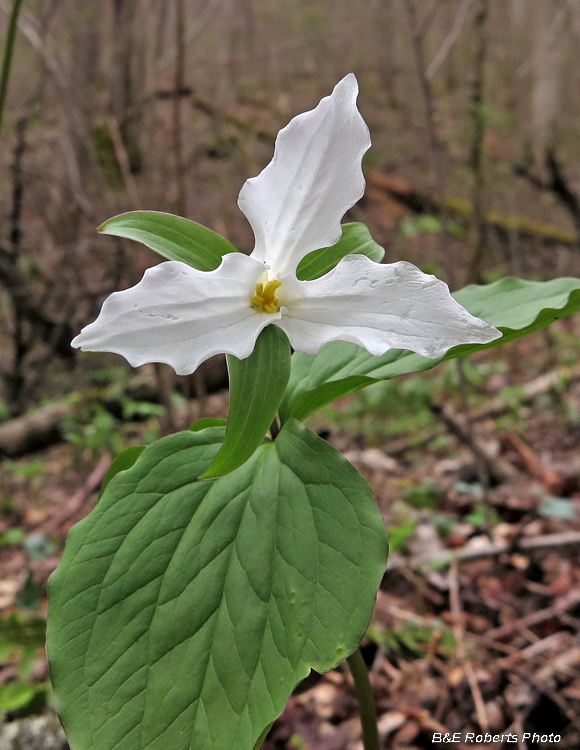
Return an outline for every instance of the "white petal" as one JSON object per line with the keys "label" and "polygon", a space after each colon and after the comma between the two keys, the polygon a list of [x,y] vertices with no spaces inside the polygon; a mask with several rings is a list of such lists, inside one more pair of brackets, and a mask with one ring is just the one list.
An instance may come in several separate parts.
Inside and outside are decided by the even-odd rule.
{"label": "white petal", "polygon": [[283,279],[283,318],[278,324],[287,334],[293,347],[302,353],[316,355],[324,343],[340,340],[359,344],[377,357],[392,348],[407,349],[430,358],[442,356],[448,349],[456,345],[470,343],[487,343],[501,336],[500,332],[491,325],[473,316],[453,299],[446,284],[433,276],[425,274],[413,265],[403,261],[387,265],[378,264],[361,255],[346,256],[332,271],[319,279],[311,281],[299,281],[292,277]]}
{"label": "white petal", "polygon": [[247,181],[240,192],[238,204],[252,226],[256,241],[252,257],[267,264],[278,278],[295,270],[301,259],[311,251],[335,244],[341,237],[340,221],[347,210],[363,196],[365,183],[361,166],[363,155],[371,145],[368,129],[356,106],[358,86],[355,76],[351,72],[338,83],[329,97],[324,97],[315,109],[297,116],[277,135],[273,160],[258,176]]}
{"label": "white petal", "polygon": [[253,350],[257,336],[266,325],[279,320],[281,314],[261,314],[250,308],[250,298],[255,292],[256,279],[264,270],[263,265],[239,252],[225,255],[219,268],[210,272],[203,272],[177,261],[164,262],[147,270],[139,283],[130,289],[114,293],[107,298],[96,321],[84,328],[71,344],[85,351],[111,352],[123,355],[133,367],[152,362],[163,362],[172,366],[179,375],[191,374],[204,360],[218,353],[229,353],[241,358],[249,356]]}

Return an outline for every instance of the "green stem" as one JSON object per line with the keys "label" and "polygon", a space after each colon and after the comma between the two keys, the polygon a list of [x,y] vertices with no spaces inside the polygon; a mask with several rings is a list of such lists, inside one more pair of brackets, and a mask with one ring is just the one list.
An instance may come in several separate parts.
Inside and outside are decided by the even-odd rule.
{"label": "green stem", "polygon": [[364,750],[380,750],[376,709],[369,678],[369,674],[361,653],[360,649],[358,649],[346,659],[354,680],[356,694],[359,705],[362,729]]}
{"label": "green stem", "polygon": [[2,68],[0,76],[0,133],[1,131],[3,114],[7,91],[16,34],[18,18],[22,0],[13,0],[12,7],[7,30]]}

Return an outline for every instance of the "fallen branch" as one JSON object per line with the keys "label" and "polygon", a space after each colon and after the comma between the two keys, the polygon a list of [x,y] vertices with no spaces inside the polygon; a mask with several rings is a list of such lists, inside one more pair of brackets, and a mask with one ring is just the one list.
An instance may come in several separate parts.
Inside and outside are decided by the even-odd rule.
{"label": "fallen branch", "polygon": [[504,481],[515,477],[518,473],[511,464],[499,456],[495,456],[478,439],[470,428],[470,423],[464,418],[454,412],[450,407],[444,405],[431,408],[434,413],[439,416],[449,430],[453,434],[463,443],[469,447],[475,459],[482,467],[488,483],[492,479],[499,481]]}
{"label": "fallen branch", "polygon": [[[395,199],[415,213],[424,213],[441,214],[445,212],[455,215],[457,219],[470,221],[474,214],[473,205],[467,200],[448,196],[443,203],[436,198],[421,191],[414,189],[404,181],[375,171],[366,172],[367,188],[364,200],[380,202],[385,194]],[[485,225],[503,234],[517,233],[524,238],[533,238],[549,245],[577,246],[578,240],[575,232],[567,230],[529,218],[492,211],[485,214]]]}
{"label": "fallen branch", "polygon": [[[544,374],[526,384],[521,387],[521,395],[518,402],[517,407],[528,405],[539,396],[580,381],[580,368],[569,368],[565,367]],[[447,429],[443,424],[437,426],[418,435],[406,436],[388,443],[384,448],[384,452],[390,456],[399,456],[410,450],[425,446],[430,442],[446,433]],[[488,402],[478,409],[471,410],[470,418],[472,422],[498,418],[508,413],[514,408],[513,404],[500,397]]]}
{"label": "fallen branch", "polygon": [[[136,400],[158,402],[160,397],[157,384],[153,376],[145,371],[135,376],[123,389],[117,385],[107,388],[95,388],[76,394],[74,399],[70,398],[41,408],[0,425],[0,456],[18,457],[63,440],[61,428],[66,418],[72,416],[80,405],[99,403],[116,415],[122,415],[122,398],[127,397]],[[225,358],[217,357],[203,364],[208,393],[213,393],[226,388],[228,382]],[[195,388],[195,381],[191,380],[192,392],[197,394]]]}
{"label": "fallen branch", "polygon": [[67,532],[72,524],[68,523],[75,516],[80,512],[87,501],[91,496],[100,486],[112,462],[111,454],[104,452],[96,466],[85,483],[56,514],[36,529],[36,533],[41,533],[49,536],[63,531]]}
{"label": "fallen branch", "polygon": [[408,568],[420,570],[428,570],[434,568],[441,568],[451,564],[454,559],[459,563],[473,562],[481,559],[498,557],[504,554],[518,552],[526,554],[544,550],[555,549],[560,550],[564,548],[580,546],[580,531],[570,531],[532,538],[522,539],[515,547],[510,543],[498,542],[475,548],[466,548],[454,551],[448,551],[434,555],[429,554],[416,556],[410,559],[390,557],[387,567],[387,572],[403,568]]}
{"label": "fallen branch", "polygon": [[566,595],[558,598],[551,606],[535,612],[518,619],[509,621],[503,625],[486,632],[487,637],[497,640],[500,640],[522,628],[528,628],[550,619],[557,617],[580,602],[580,590],[572,590]]}

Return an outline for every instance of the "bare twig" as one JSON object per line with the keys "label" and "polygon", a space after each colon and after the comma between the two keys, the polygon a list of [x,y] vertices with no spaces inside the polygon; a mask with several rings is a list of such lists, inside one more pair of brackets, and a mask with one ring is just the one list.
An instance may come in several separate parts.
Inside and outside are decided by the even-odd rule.
{"label": "bare twig", "polygon": [[474,29],[476,40],[475,66],[470,113],[472,122],[473,132],[470,153],[470,164],[473,174],[473,185],[472,200],[474,212],[474,220],[476,232],[476,245],[470,265],[470,281],[477,283],[482,283],[482,264],[484,259],[487,240],[487,228],[484,205],[485,177],[483,159],[483,146],[485,130],[484,93],[484,83],[485,63],[487,51],[486,26],[488,11],[488,0],[477,0],[477,11],[475,16]]}
{"label": "bare twig", "polygon": [[12,61],[19,16],[22,0],[13,0],[8,23],[2,66],[0,74],[0,132],[1,132],[4,108],[5,104]]}
{"label": "bare twig", "polygon": [[[450,551],[433,555],[418,555],[408,560],[390,557],[387,567],[387,571],[394,570],[405,567],[409,567],[413,569],[427,569],[449,565],[454,559],[459,563],[465,563],[488,558],[498,557],[504,554],[514,552],[510,544],[501,542],[487,545],[483,547],[461,549],[455,552]],[[563,549],[569,547],[580,547],[580,532],[570,531],[532,538],[526,538],[521,540],[516,550],[525,554],[546,550]]]}
{"label": "bare twig", "polygon": [[553,604],[549,607],[539,610],[519,619],[510,621],[501,626],[487,632],[487,637],[499,640],[509,635],[520,628],[527,628],[558,616],[579,603],[580,603],[580,590],[572,590],[569,594],[561,597]]}
{"label": "bare twig", "polygon": [[554,148],[547,148],[545,161],[549,176],[547,180],[533,173],[527,164],[519,164],[514,167],[514,174],[524,178],[532,185],[540,190],[553,193],[568,211],[575,225],[577,238],[580,242],[580,198],[571,185],[557,156]]}
{"label": "bare twig", "polygon": [[[435,99],[430,81],[426,74],[425,54],[423,45],[424,37],[423,25],[419,22],[415,0],[404,0],[411,29],[412,42],[415,56],[417,71],[419,77],[425,105],[427,122],[434,169],[439,181],[443,174],[444,170],[441,157],[444,152],[444,147],[438,133],[436,123]],[[440,185],[443,195],[445,192],[444,188]]]}
{"label": "bare twig", "polygon": [[462,0],[459,8],[456,14],[453,26],[446,38],[430,64],[427,68],[425,74],[428,79],[432,79],[447,57],[453,46],[460,36],[464,25],[467,19],[469,10],[473,0]]}
{"label": "bare twig", "polygon": [[48,535],[56,533],[63,530],[62,527],[68,523],[76,514],[80,512],[84,505],[90,497],[100,486],[112,462],[112,458],[110,454],[105,451],[101,456],[96,466],[85,483],[70,499],[59,511],[58,513],[40,526],[36,531]]}
{"label": "bare twig", "polygon": [[[205,29],[212,19],[215,14],[224,3],[224,0],[209,0],[209,1],[193,25],[184,33],[184,43],[185,47],[189,46]],[[175,47],[168,50],[159,60],[155,65],[156,71],[162,71],[171,67],[176,61],[180,53],[179,47]]]}
{"label": "bare twig", "polygon": [[[560,368],[560,369],[544,374],[526,384],[521,387],[521,396],[516,406],[523,406],[532,402],[539,396],[572,384],[580,380],[580,369]],[[385,453],[391,456],[401,455],[407,451],[423,446],[444,434],[447,429],[443,426],[437,426],[417,438],[417,436],[405,437],[387,444],[384,448]],[[510,412],[515,406],[500,397],[490,401],[478,409],[471,411],[471,423],[488,419],[495,419]]]}
{"label": "bare twig", "polygon": [[[449,247],[443,247],[450,243],[449,224],[449,216],[446,199],[448,176],[447,149],[439,134],[436,117],[436,100],[431,81],[426,73],[427,69],[424,42],[424,34],[429,25],[419,22],[416,4],[416,0],[403,0],[406,8],[411,30],[412,44],[416,63],[416,67],[423,95],[429,142],[429,157],[432,171],[436,181],[436,188],[441,197],[441,229],[440,242],[443,255],[449,257]],[[454,264],[448,263],[446,268],[451,286],[454,286],[455,270]]]}
{"label": "bare twig", "polygon": [[[182,105],[182,96],[174,96],[173,101],[173,140],[174,164],[176,184],[176,214],[183,216],[186,212],[186,196],[183,148]],[[174,76],[174,90],[179,93],[185,86],[185,11],[184,0],[175,0],[175,14],[176,18],[175,37],[175,46],[176,50]]]}
{"label": "bare twig", "polygon": [[580,721],[575,711],[572,710],[563,697],[556,691],[551,689],[548,685],[536,680],[531,676],[520,670],[510,666],[509,671],[516,675],[530,686],[535,691],[546,696],[559,707],[562,712],[576,729],[580,732]]}
{"label": "bare twig", "polygon": [[491,481],[490,472],[490,467],[488,466],[489,458],[478,442],[473,427],[473,422],[469,405],[468,392],[467,393],[468,386],[465,374],[463,358],[457,358],[457,369],[459,381],[465,429],[465,436],[468,440],[468,444],[472,452],[476,466],[482,491],[482,496],[484,511],[484,524],[487,535],[491,540],[491,534],[493,525],[489,493]]}
{"label": "bare twig", "polygon": [[489,724],[483,699],[471,661],[467,657],[463,637],[463,616],[459,593],[459,581],[457,561],[453,561],[449,574],[450,594],[450,601],[454,635],[456,647],[456,652],[458,659],[462,666],[470,688],[474,702],[478,721],[481,729],[485,732],[489,729]]}
{"label": "bare twig", "polygon": [[[83,116],[75,100],[76,95],[82,93],[72,80],[65,70],[60,59],[53,51],[47,39],[43,39],[40,33],[38,23],[29,12],[23,11],[18,20],[18,27],[35,51],[42,59],[51,76],[57,90],[65,112],[69,120],[72,130],[91,156],[95,155],[92,141],[85,124]],[[9,0],[0,0],[0,10],[7,13],[11,10]]]}
{"label": "bare twig", "polygon": [[[7,287],[12,307],[13,328],[12,333],[13,353],[11,370],[4,374],[8,389],[8,399],[10,411],[13,416],[19,414],[23,409],[22,395],[25,387],[24,361],[31,344],[30,337],[26,336],[24,327],[25,317],[18,296],[18,290]],[[17,266],[20,256],[22,205],[23,201],[24,183],[22,176],[22,167],[24,154],[26,150],[26,136],[28,124],[28,117],[22,117],[17,121],[16,131],[17,139],[12,166],[12,203],[10,240],[11,244],[10,255],[6,254],[6,260]]]}
{"label": "bare twig", "polygon": [[[187,196],[186,189],[186,165],[183,144],[182,97],[176,94],[173,98],[173,145],[176,188],[176,214],[184,216],[186,213]],[[184,0],[175,0],[176,25],[175,30],[175,50],[174,91],[178,93],[186,88],[185,78],[186,32],[185,7]],[[207,388],[203,368],[198,368],[194,375],[195,389],[199,405],[198,413],[200,417],[204,415],[206,407]]]}
{"label": "bare twig", "polygon": [[516,468],[500,457],[495,456],[481,444],[475,435],[469,421],[455,413],[449,406],[432,406],[433,413],[440,417],[451,432],[462,442],[469,447],[476,460],[476,464],[481,468],[480,481],[484,482],[489,487],[491,477],[502,479],[514,478],[517,474]]}
{"label": "bare twig", "polygon": [[137,185],[131,170],[130,162],[117,119],[111,116],[107,120],[113,146],[123,179],[129,200],[133,209],[139,209],[142,205]]}

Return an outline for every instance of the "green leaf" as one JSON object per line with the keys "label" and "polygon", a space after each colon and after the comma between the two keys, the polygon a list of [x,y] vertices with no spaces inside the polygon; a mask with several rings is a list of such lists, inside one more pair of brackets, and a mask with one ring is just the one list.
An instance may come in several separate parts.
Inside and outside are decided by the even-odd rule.
{"label": "green leaf", "polygon": [[49,582],[48,651],[58,708],[73,750],[251,750],[266,726],[280,714],[295,685],[313,669],[326,673],[354,650],[367,628],[386,561],[387,546],[384,525],[368,484],[334,448],[291,419],[273,442],[261,445],[247,463],[226,477],[211,481],[195,481],[218,452],[223,428],[178,433],[149,446],[133,468],[114,477],[95,509],[70,532],[62,562]]}
{"label": "green leaf", "polygon": [[98,228],[101,233],[139,241],[166,258],[183,262],[201,271],[213,271],[220,265],[223,255],[237,250],[227,239],[209,229],[188,219],[170,214],[152,211],[134,211],[111,218]]}
{"label": "green leaf", "polygon": [[130,468],[145,449],[145,446],[135,446],[127,449],[118,454],[111,464],[102,482],[99,497],[101,497],[108,484],[115,475]]}
{"label": "green leaf", "polygon": [[291,417],[302,420],[323,406],[337,399],[381,380],[386,380],[401,374],[429,369],[437,364],[442,359],[429,359],[406,350],[394,349],[379,357],[372,356],[360,346],[346,342],[339,341],[324,345],[316,358],[296,353],[292,357],[292,368],[289,383],[280,408],[280,414],[283,421]]}
{"label": "green leaf", "polygon": [[25,532],[19,528],[14,528],[8,530],[0,535],[0,546],[20,545],[24,543],[26,536]]}
{"label": "green leaf", "polygon": [[389,547],[391,551],[395,551],[401,549],[405,543],[414,533],[417,526],[417,520],[409,520],[400,525],[389,530]]}
{"label": "green leaf", "polygon": [[291,352],[289,340],[286,335],[277,325],[267,325],[258,336],[254,350],[248,358],[241,360],[231,355],[227,356],[230,384],[230,408],[224,444],[214,461],[202,478],[209,479],[224,475],[236,469],[248,460],[262,442],[275,417],[286,388],[290,374],[291,362]]}
{"label": "green leaf", "polygon": [[342,226],[342,237],[335,245],[311,252],[302,259],[297,268],[297,278],[301,280],[311,280],[321,277],[337,265],[343,257],[353,254],[362,254],[379,263],[383,258],[385,253],[384,249],[374,241],[366,225],[359,223],[350,223]]}
{"label": "green leaf", "polygon": [[544,282],[530,281],[514,278],[502,279],[492,284],[482,286],[470,285],[453,294],[456,300],[473,314],[497,327],[503,334],[502,338],[488,344],[469,344],[455,347],[448,352],[444,359],[451,359],[507,343],[539,331],[556,321],[569,316],[580,310],[580,279],[564,277]]}
{"label": "green leaf", "polygon": [[195,432],[212,427],[225,427],[227,424],[227,420],[223,419],[209,417],[200,419],[196,422],[190,427],[190,431]]}
{"label": "green leaf", "polygon": [[34,684],[21,682],[14,682],[0,686],[0,711],[13,711],[24,707],[32,700],[38,691],[38,686]]}
{"label": "green leaf", "polygon": [[546,282],[535,282],[509,278],[484,286],[471,285],[453,294],[456,300],[473,314],[498,327],[504,337],[488,344],[472,344],[453,347],[443,358],[429,359],[405,350],[392,350],[376,358],[358,345],[344,342],[333,342],[323,346],[316,358],[296,353],[292,357],[292,370],[287,390],[280,409],[282,420],[292,417],[302,420],[322,407],[339,398],[378,381],[392,378],[398,375],[426,370],[435,366],[443,359],[451,359],[494,347],[528,335],[580,310],[580,279],[562,278]]}

